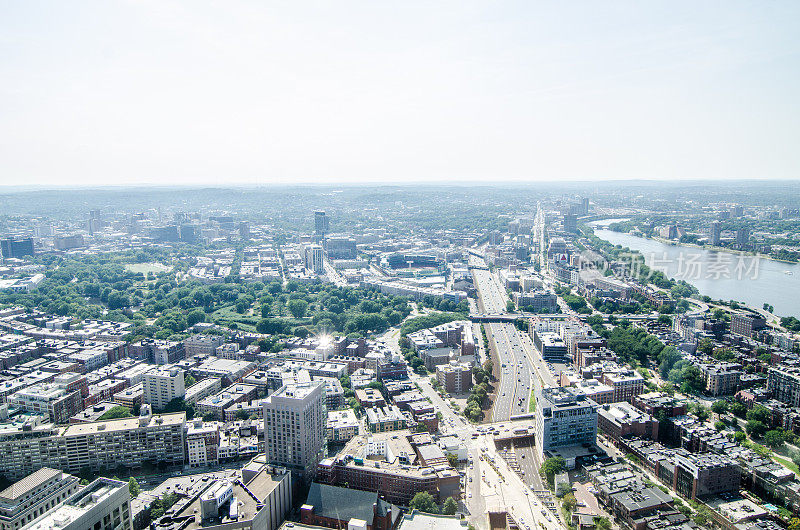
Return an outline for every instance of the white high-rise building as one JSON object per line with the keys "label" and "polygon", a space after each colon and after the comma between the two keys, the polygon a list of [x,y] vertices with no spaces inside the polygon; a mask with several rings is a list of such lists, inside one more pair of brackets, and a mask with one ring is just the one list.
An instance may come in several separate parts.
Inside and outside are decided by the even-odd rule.
{"label": "white high-rise building", "polygon": [[324,455],[326,440],[327,415],[325,385],[319,381],[285,385],[263,400],[265,435],[265,450],[267,462],[291,468],[302,475],[307,480],[313,477],[318,463]]}
{"label": "white high-rise building", "polygon": [[185,396],[185,392],[184,371],[174,366],[164,365],[155,368],[145,373],[143,379],[143,402],[151,405],[153,409],[160,410],[164,408],[172,399]]}
{"label": "white high-rise building", "polygon": [[[557,450],[558,448],[580,446],[587,444],[595,444],[597,436],[597,403],[590,399],[581,391],[572,387],[545,388],[536,392],[535,429],[536,443],[541,454]],[[569,468],[574,467],[574,457],[571,463],[568,459],[567,464]]]}
{"label": "white high-rise building", "polygon": [[324,273],[323,249],[320,245],[312,244],[305,247],[305,251],[304,260],[305,268],[319,274]]}

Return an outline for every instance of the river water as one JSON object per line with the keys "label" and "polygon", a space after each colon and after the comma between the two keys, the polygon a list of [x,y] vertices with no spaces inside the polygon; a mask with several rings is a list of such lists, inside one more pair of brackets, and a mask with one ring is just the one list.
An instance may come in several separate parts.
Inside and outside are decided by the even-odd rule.
{"label": "river water", "polygon": [[773,304],[775,313],[782,316],[800,316],[800,264],[779,262],[765,258],[728,252],[723,252],[682,245],[671,245],[625,233],[615,232],[605,229],[613,220],[604,220],[590,223],[598,237],[617,245],[639,251],[643,255],[648,266],[663,271],[672,278],[685,280],[698,288],[701,294],[717,299],[741,301],[752,307],[761,308],[764,303]]}

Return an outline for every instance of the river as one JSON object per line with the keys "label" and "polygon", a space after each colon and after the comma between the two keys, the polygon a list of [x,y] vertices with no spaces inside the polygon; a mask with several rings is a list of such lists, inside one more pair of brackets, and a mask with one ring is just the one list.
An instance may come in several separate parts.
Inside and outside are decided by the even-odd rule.
{"label": "river", "polygon": [[649,267],[663,271],[671,278],[684,280],[697,287],[701,294],[717,299],[738,301],[760,309],[765,302],[773,306],[775,314],[783,316],[800,316],[800,264],[780,262],[765,258],[728,252],[723,252],[682,245],[671,245],[625,233],[611,231],[605,228],[616,219],[591,222],[595,233],[601,239],[641,252]]}

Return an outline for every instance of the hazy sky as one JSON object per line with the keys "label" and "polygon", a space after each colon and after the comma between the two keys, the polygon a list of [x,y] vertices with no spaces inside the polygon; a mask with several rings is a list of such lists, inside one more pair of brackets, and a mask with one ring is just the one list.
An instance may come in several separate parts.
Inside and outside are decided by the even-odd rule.
{"label": "hazy sky", "polygon": [[419,181],[580,180],[634,178],[800,178],[800,1],[533,2],[409,1],[252,2],[150,1],[42,2],[0,2],[0,185],[69,185]]}

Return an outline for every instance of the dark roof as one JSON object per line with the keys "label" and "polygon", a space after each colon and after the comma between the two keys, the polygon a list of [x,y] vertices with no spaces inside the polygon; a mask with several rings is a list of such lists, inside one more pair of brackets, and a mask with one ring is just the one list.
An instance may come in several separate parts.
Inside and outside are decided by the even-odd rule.
{"label": "dark roof", "polygon": [[312,483],[305,504],[313,506],[314,514],[342,521],[348,521],[353,518],[364,520],[368,525],[372,525],[374,517],[373,506],[377,502],[377,515],[382,516],[396,507],[379,498],[377,493],[316,483]]}

